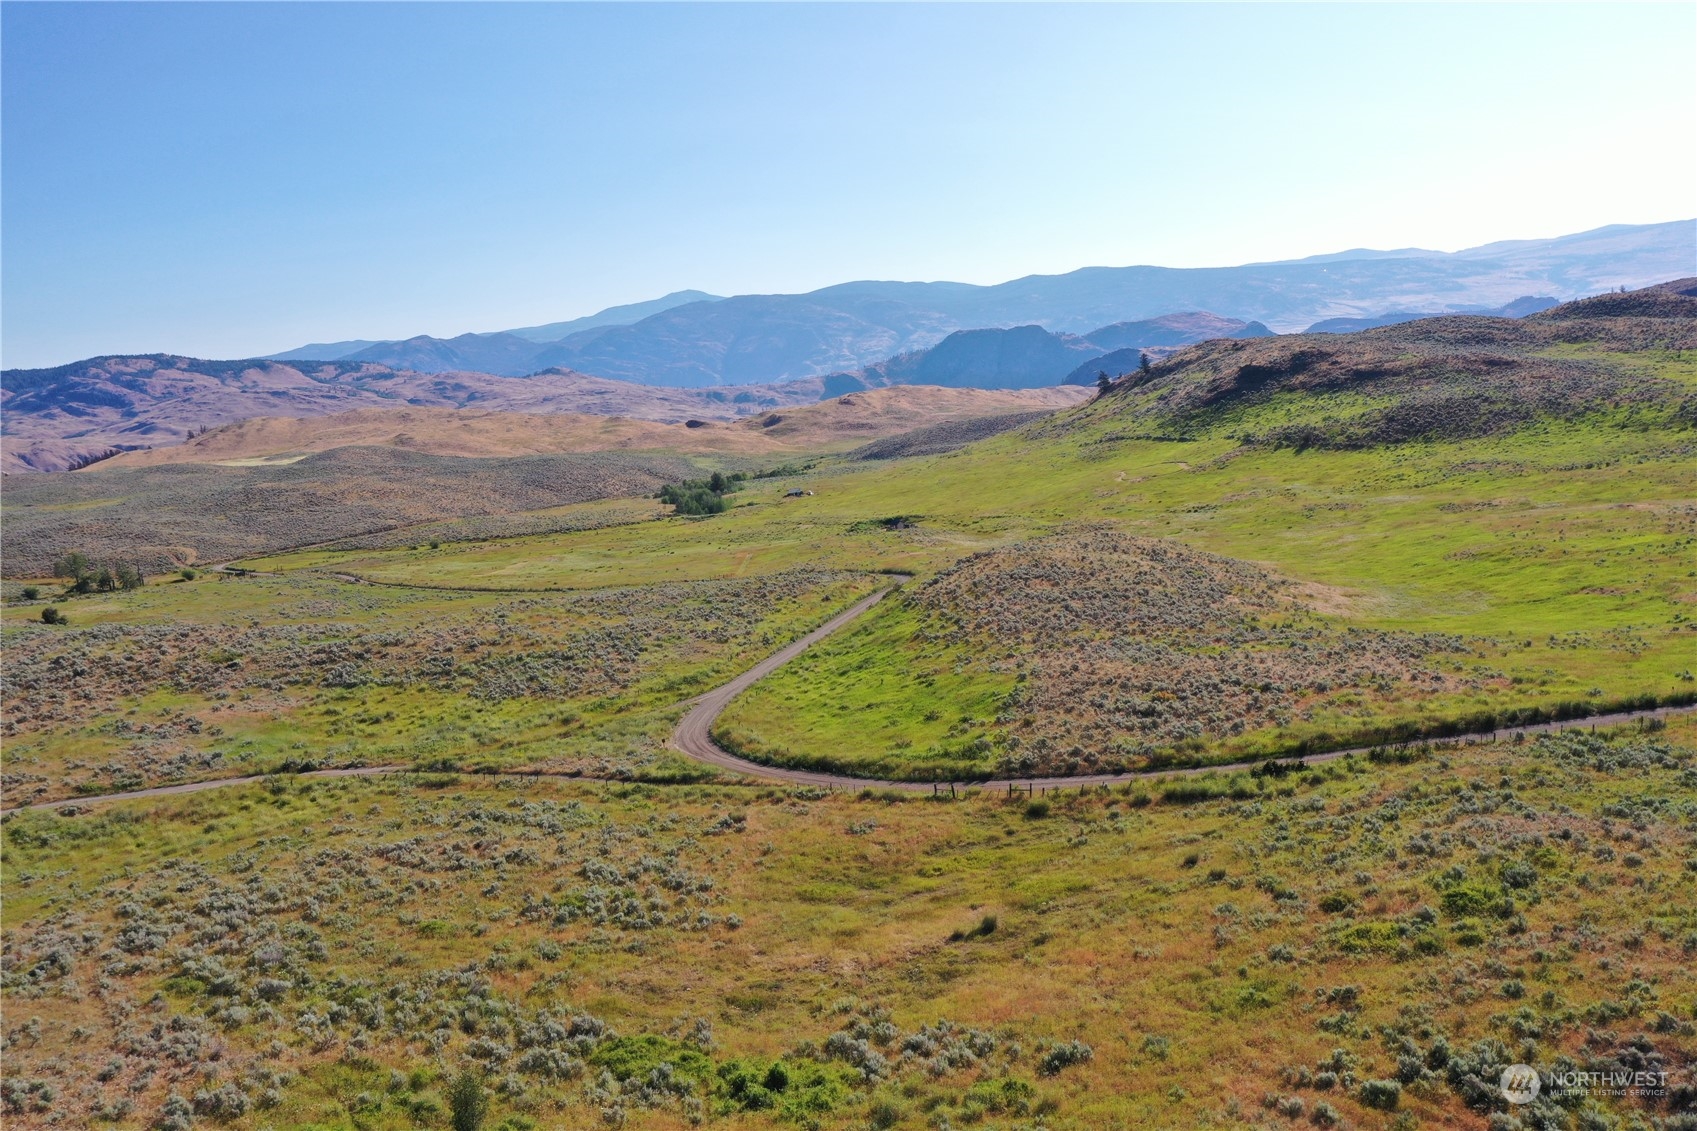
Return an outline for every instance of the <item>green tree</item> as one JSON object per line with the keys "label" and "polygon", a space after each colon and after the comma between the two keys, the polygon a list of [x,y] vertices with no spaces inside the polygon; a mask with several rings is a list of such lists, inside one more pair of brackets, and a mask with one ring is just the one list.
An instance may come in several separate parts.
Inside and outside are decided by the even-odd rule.
{"label": "green tree", "polygon": [[38,599],[40,595],[40,591],[38,587],[32,586],[27,586],[22,589],[21,594],[22,599],[28,601],[33,601]]}
{"label": "green tree", "polygon": [[101,592],[109,592],[117,587],[117,580],[112,568],[108,566],[101,566],[95,577],[95,585]]}
{"label": "green tree", "polygon": [[145,583],[145,579],[138,566],[133,563],[121,563],[116,568],[116,579],[119,587],[125,590],[133,590],[142,587]]}
{"label": "green tree", "polygon": [[677,485],[665,485],[658,494],[659,499],[674,506],[674,513],[681,515],[706,515],[722,513],[728,508],[722,495],[713,491],[699,481]]}
{"label": "green tree", "polygon": [[179,575],[183,581],[194,581],[198,575],[197,571],[192,568],[185,567],[179,571]]}
{"label": "green tree", "polygon": [[1139,372],[1141,376],[1146,377],[1150,374],[1152,367],[1148,354],[1140,351],[1139,356]]}
{"label": "green tree", "polygon": [[482,1081],[470,1070],[459,1073],[450,1083],[446,1092],[451,1114],[451,1123],[454,1131],[478,1131],[484,1121],[488,1106],[487,1094]]}
{"label": "green tree", "polygon": [[1105,370],[1098,373],[1097,380],[1098,395],[1105,395],[1110,389],[1112,382]]}
{"label": "green tree", "polygon": [[56,559],[53,566],[53,576],[75,582],[90,574],[92,567],[86,555],[77,551],[71,551]]}
{"label": "green tree", "polygon": [[57,607],[50,605],[42,609],[41,616],[41,621],[46,624],[53,625],[69,624],[68,620]]}
{"label": "green tree", "polygon": [[709,478],[707,486],[713,493],[723,495],[730,488],[730,483],[720,471],[714,471]]}

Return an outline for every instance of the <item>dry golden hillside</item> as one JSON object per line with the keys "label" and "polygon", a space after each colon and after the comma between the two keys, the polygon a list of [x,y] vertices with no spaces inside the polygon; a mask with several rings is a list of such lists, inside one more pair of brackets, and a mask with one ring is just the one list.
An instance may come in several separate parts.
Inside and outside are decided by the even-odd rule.
{"label": "dry golden hillside", "polygon": [[988,390],[917,385],[900,385],[858,392],[815,404],[777,410],[737,422],[732,428],[756,431],[797,448],[821,448],[861,444],[871,440],[954,420],[1071,407],[1089,399],[1095,390],[1069,386],[1029,390]]}
{"label": "dry golden hillside", "polygon": [[226,425],[178,445],[126,453],[93,466],[97,468],[142,467],[173,463],[215,463],[232,464],[293,462],[310,454],[350,446],[399,448],[432,455],[491,457],[617,450],[686,450],[692,452],[754,452],[778,450],[781,446],[761,435],[718,423],[695,428],[622,417],[567,413],[532,414],[462,409],[410,407],[393,409],[363,409],[321,417],[258,417]]}
{"label": "dry golden hillside", "polygon": [[840,449],[947,421],[1068,407],[1087,398],[1090,390],[1070,387],[1013,392],[896,385],[731,422],[696,421],[686,424],[668,424],[622,417],[566,413],[537,414],[426,407],[364,409],[318,417],[256,417],[220,427],[178,445],[126,453],[95,466],[102,468],[141,467],[175,463],[251,464],[291,462],[313,453],[351,446],[393,447],[431,455],[486,457],[604,451],[664,451],[697,454],[757,455]]}

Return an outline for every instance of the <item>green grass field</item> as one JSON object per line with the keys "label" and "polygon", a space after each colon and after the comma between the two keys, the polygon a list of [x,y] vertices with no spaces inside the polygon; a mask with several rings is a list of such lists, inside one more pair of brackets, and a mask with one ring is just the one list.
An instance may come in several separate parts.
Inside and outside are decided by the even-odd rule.
{"label": "green grass field", "polygon": [[[446,1082],[466,1064],[481,1070],[492,1108],[484,1126],[735,1126],[1054,1128],[1479,1126],[1504,1104],[1469,1084],[1512,1061],[1596,1066],[1647,1054],[1680,1073],[1693,1063],[1697,886],[1689,828],[1697,816],[1691,723],[1662,735],[1582,736],[1430,754],[1404,766],[1338,762],[1320,772],[1052,795],[903,801],[769,789],[618,787],[432,777],[271,784],[65,816],[33,813],[5,824],[9,1122],[144,1125],[176,1095],[208,1124],[398,1129],[447,1125]],[[1667,1102],[1574,1100],[1545,1110],[1542,1118],[1647,1119],[1669,1113]],[[756,1093],[738,1080],[784,1080],[784,1087]]]}
{"label": "green grass field", "polygon": [[[306,554],[250,562],[261,569],[340,571],[386,583],[519,589],[741,576],[789,567],[900,569],[931,577],[972,553],[1083,524],[1101,524],[1257,563],[1305,588],[1307,603],[1333,627],[1461,635],[1472,648],[1473,685],[1438,694],[1383,696],[1370,705],[1313,703],[1307,732],[1343,735],[1387,721],[1433,724],[1485,710],[1682,692],[1696,664],[1697,476],[1689,430],[1623,428],[1614,420],[1551,421],[1505,436],[1354,451],[1245,450],[1221,435],[1184,443],[1114,439],[1115,419],[1084,420],[1060,440],[1001,437],[957,453],[878,466],[840,465],[810,475],[811,498],[783,499],[789,480],[744,491],[728,514],[707,520],[676,519],[569,535],[392,553]],[[994,697],[1012,689],[1012,673],[988,670],[971,651],[928,650],[911,643],[914,613],[892,602],[809,658],[773,676],[731,706],[721,732],[751,751],[780,751],[779,759],[889,774],[980,773],[995,766],[991,755],[937,755],[963,718],[994,718]],[[1269,749],[1274,736],[1260,733],[1220,747],[1221,755]],[[910,529],[884,530],[877,519],[915,515]],[[1281,402],[1268,410],[1278,420],[1291,411]],[[1302,724],[1280,733],[1301,741]]]}
{"label": "green grass field", "polygon": [[[81,598],[67,606],[78,624],[287,622],[273,587],[304,586],[335,606],[354,593],[349,623],[379,627],[361,603],[405,605],[407,625],[425,624],[450,607],[466,613],[614,587],[757,579],[790,569],[914,572],[919,585],[972,555],[1056,532],[1105,526],[1251,562],[1296,585],[1296,595],[1327,629],[1459,636],[1468,653],[1434,660],[1445,683],[1304,700],[1277,725],[1259,725],[1185,753],[1201,760],[1278,752],[1304,740],[1341,742],[1393,723],[1429,727],[1487,711],[1682,694],[1697,663],[1697,466],[1689,429],[1624,427],[1616,416],[1546,421],[1504,436],[1346,451],[1245,449],[1226,434],[1289,419],[1295,408],[1277,397],[1260,417],[1238,410],[1190,443],[1124,439],[1121,417],[1100,404],[1080,410],[1047,436],[1003,436],[947,455],[886,463],[827,465],[805,477],[751,482],[724,516],[673,518],[566,533],[383,551],[307,551],[243,563],[283,578],[151,587],[139,596]],[[922,644],[921,614],[897,600],[739,698],[721,720],[721,738],[758,758],[892,776],[963,777],[995,772],[1007,754],[996,719],[1017,677],[978,647]],[[568,703],[467,704],[411,690],[387,692],[382,711],[413,720],[407,728],[367,728],[407,740],[361,745],[366,760],[460,759],[512,765],[537,757],[674,775],[680,767],[658,748],[680,700],[735,665],[682,665],[645,656],[640,694],[571,696]],[[252,755],[223,764],[247,770],[288,755],[346,757],[346,723],[326,727],[325,706],[369,716],[378,703],[368,694],[308,709],[293,695],[240,724]],[[38,774],[35,760],[51,756],[96,766],[114,743],[57,727],[39,743],[20,742],[18,772]],[[125,701],[124,710],[192,709],[196,701],[173,694]],[[734,660],[739,663],[785,640],[782,617]],[[585,721],[574,738],[550,730],[561,709]],[[1693,364],[1666,361],[1657,373],[1691,382]],[[379,584],[350,590],[335,575],[350,574]],[[37,611],[29,606],[6,610],[12,626]],[[815,495],[783,498],[800,481]],[[908,515],[905,529],[879,522]]]}
{"label": "green grass field", "polygon": [[684,700],[728,678],[872,589],[876,581],[863,575],[798,572],[692,587],[663,586],[521,596],[365,586],[309,575],[202,578],[69,601],[70,631],[24,621],[33,605],[7,609],[8,692],[5,778],[8,804],[309,766],[444,764],[698,778],[704,771],[663,746]]}
{"label": "green grass field", "polygon": [[[1476,662],[1501,674],[1496,687],[1389,709],[1388,718],[1463,714],[1486,707],[1574,698],[1677,694],[1691,686],[1682,676],[1697,666],[1697,506],[1697,476],[1689,433],[1608,433],[1580,424],[1549,427],[1507,438],[1364,452],[1229,452],[1224,443],[1091,445],[1086,438],[1036,469],[1007,442],[993,442],[984,450],[928,461],[903,477],[935,488],[928,500],[896,494],[887,509],[925,514],[924,523],[969,532],[977,525],[959,500],[1015,497],[1008,510],[1047,516],[1054,521],[1019,531],[1025,535],[1090,520],[1259,563],[1310,588],[1311,604],[1333,623],[1388,631],[1452,633],[1480,641]],[[855,715],[836,710],[871,686],[888,688],[908,724],[931,710],[921,692],[905,703],[898,687],[920,648],[881,648],[905,612],[892,604],[823,648],[812,665],[784,670],[737,701],[723,719],[726,731],[754,733],[770,745],[892,767],[887,748],[865,743]],[[868,493],[884,500],[874,476],[839,483],[869,510]],[[1049,505],[1060,484],[1070,485],[1072,506],[1062,511]],[[964,654],[928,661],[949,670],[975,662]],[[980,670],[968,684],[995,677]]]}

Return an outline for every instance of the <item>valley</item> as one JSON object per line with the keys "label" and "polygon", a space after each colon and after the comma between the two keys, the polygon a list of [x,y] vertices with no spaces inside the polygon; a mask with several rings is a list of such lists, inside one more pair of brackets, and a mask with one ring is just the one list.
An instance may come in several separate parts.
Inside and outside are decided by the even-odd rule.
{"label": "valley", "polygon": [[[1697,703],[1697,300],[1688,281],[1511,318],[1447,317],[1341,334],[1213,339],[1096,389],[1037,394],[894,386],[703,426],[396,410],[240,424],[73,473],[6,482],[5,804],[67,802],[4,819],[7,1108],[19,1125],[447,1127],[472,1096],[491,1127],[1325,1127],[1678,1126],[1696,1053],[1697,715],[1678,709],[1591,728],[1598,716]],[[747,777],[679,750],[673,736],[700,697],[839,619],[839,628],[696,718],[714,744],[763,765],[903,783],[849,790]],[[1659,1065],[1677,1085],[1649,1098],[1547,1097],[1511,1111],[1495,1080],[1515,1062],[1578,1070]],[[69,595],[46,573],[70,549],[101,560],[149,547],[148,585]],[[250,777],[259,780],[191,794],[102,802],[106,793]],[[1154,774],[1117,782],[983,790],[974,781]]]}

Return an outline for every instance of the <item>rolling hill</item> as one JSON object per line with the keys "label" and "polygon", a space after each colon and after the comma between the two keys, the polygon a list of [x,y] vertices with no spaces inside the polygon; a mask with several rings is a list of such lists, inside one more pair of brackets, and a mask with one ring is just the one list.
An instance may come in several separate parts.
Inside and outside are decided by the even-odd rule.
{"label": "rolling hill", "polygon": [[1697,347],[1697,279],[1684,279],[1627,293],[1613,293],[1562,305],[1518,319],[1477,316],[1435,317],[1342,335],[1306,333],[1259,340],[1205,342],[1115,383],[1095,410],[1153,432],[1187,434],[1258,416],[1271,426],[1237,434],[1248,442],[1300,448],[1358,448],[1423,439],[1456,439],[1508,431],[1540,420],[1576,418],[1610,412],[1687,427],[1697,422],[1697,391],[1646,369],[1586,356],[1595,352],[1681,351]]}
{"label": "rolling hill", "polygon": [[904,386],[863,392],[732,421],[671,423],[572,413],[531,414],[425,407],[359,409],[325,416],[257,418],[229,424],[176,445],[118,455],[74,474],[15,478],[7,484],[4,502],[6,577],[44,574],[56,557],[73,549],[107,560],[133,560],[148,572],[341,539],[357,539],[449,520],[478,520],[414,537],[483,537],[502,532],[571,529],[598,522],[653,517],[659,507],[649,498],[591,516],[522,514],[597,500],[649,494],[664,483],[693,478],[713,466],[759,469],[939,426],[958,426],[953,445],[1078,404],[1091,394],[1079,388],[1008,392]]}
{"label": "rolling hill", "polygon": [[536,413],[571,412],[676,422],[692,418],[723,420],[819,399],[824,386],[819,380],[722,390],[677,390],[613,381],[555,369],[521,379],[466,372],[423,373],[366,362],[211,361],[164,355],[136,357],[104,357],[44,370],[10,370],[0,375],[0,406],[5,416],[0,455],[4,471],[60,471],[113,452],[174,445],[207,428],[254,417],[328,415],[365,407],[475,407],[487,410]]}
{"label": "rolling hill", "polygon": [[317,417],[259,417],[224,425],[175,445],[123,453],[89,467],[84,474],[171,464],[279,464],[344,447],[384,447],[437,456],[502,457],[609,451],[641,451],[748,457],[841,450],[875,439],[943,423],[1039,414],[1078,404],[1090,394],[1078,388],[1005,391],[904,386],[872,390],[724,422],[694,418],[681,424],[619,416],[561,412],[543,414],[429,407],[367,408]]}

